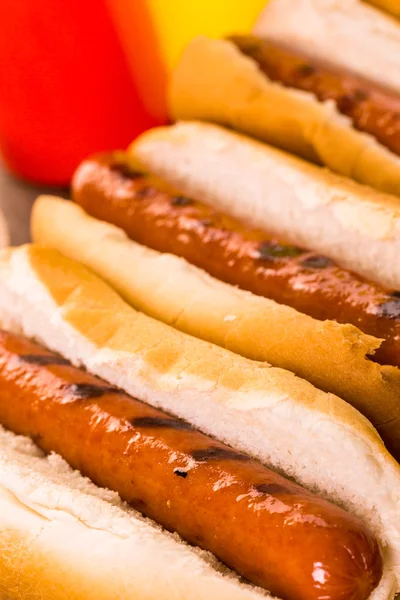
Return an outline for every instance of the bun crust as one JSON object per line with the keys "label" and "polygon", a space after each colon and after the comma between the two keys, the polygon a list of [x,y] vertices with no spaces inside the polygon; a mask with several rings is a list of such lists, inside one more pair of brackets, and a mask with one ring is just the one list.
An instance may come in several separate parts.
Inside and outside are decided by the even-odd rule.
{"label": "bun crust", "polygon": [[228,126],[298,155],[315,163],[328,166],[334,172],[347,176],[385,192],[400,195],[400,158],[383,146],[374,138],[353,128],[351,120],[339,113],[332,102],[321,103],[313,94],[285,87],[270,80],[259,68],[256,61],[243,55],[232,42],[198,37],[191,41],[184,51],[180,61],[173,74],[169,95],[170,111],[175,120],[204,120]]}
{"label": "bun crust", "polygon": [[0,321],[5,329],[20,332],[42,343],[130,394],[187,420],[200,430],[256,458],[360,516],[382,542],[387,566],[400,573],[400,527],[398,518],[400,498],[400,467],[386,451],[378,435],[368,421],[349,405],[332,394],[326,394],[288,372],[243,358],[211,344],[188,336],[129,307],[112,289],[81,265],[64,257],[56,251],[36,246],[28,246],[2,252],[0,258]]}
{"label": "bun crust", "polygon": [[118,228],[90,217],[76,204],[55,197],[41,196],[35,203],[32,215],[32,236],[36,242],[56,249],[66,256],[82,263],[91,269],[111,285],[135,308],[180,330],[255,360],[265,361],[289,370],[309,381],[321,389],[335,393],[349,402],[372,421],[385,440],[391,440],[391,449],[400,455],[400,418],[398,400],[400,389],[400,369],[388,366],[382,367],[368,358],[381,342],[350,325],[341,325],[332,321],[318,321],[283,305],[241,290],[217,280],[180,258],[151,250],[132,241]]}

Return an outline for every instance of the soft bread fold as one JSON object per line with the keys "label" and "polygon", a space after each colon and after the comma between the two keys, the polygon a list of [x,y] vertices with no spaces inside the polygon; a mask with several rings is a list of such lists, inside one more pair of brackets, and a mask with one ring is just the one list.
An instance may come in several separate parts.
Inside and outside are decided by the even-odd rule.
{"label": "soft bread fold", "polygon": [[303,246],[325,254],[343,266],[387,287],[400,290],[400,203],[396,197],[380,193],[317,167],[283,152],[217,126],[203,123],[183,122],[172,126],[153,129],[140,136],[130,147],[130,154],[148,169],[176,186],[184,193],[200,198],[214,207],[256,227],[281,235]]}
{"label": "soft bread fold", "polygon": [[400,195],[400,157],[391,152],[371,136],[354,129],[350,120],[339,113],[333,102],[322,103],[313,94],[293,89],[271,81],[259,68],[256,61],[243,55],[231,41],[198,37],[191,41],[185,50],[173,74],[169,94],[170,112],[175,120],[204,120],[228,126],[319,164],[325,165],[335,172],[388,193]]}
{"label": "soft bread fold", "polygon": [[[239,582],[239,578],[222,565],[210,554],[185,544],[175,535],[170,534],[122,503],[115,493],[96,487],[78,473],[72,471],[60,457],[53,455],[46,457],[26,438],[16,436],[0,428],[0,597],[21,600],[129,600],[136,597],[145,600],[206,600],[213,598],[228,600],[259,600],[272,597],[259,589]],[[390,598],[390,577],[388,573],[376,592]]]}
{"label": "soft bread fold", "polygon": [[241,290],[217,280],[184,260],[168,254],[162,254],[131,241],[120,228],[90,217],[77,204],[50,196],[40,196],[34,206],[32,216],[32,234],[34,241],[58,250],[66,256],[86,265],[108,282],[134,307],[180,330],[228,349],[249,358],[268,362],[291,371],[322,389],[336,394],[348,401],[370,419],[396,456],[400,456],[400,369],[388,366],[382,367],[368,358],[380,344],[380,340],[364,334],[352,325],[341,325],[332,321],[317,321],[291,308]]}
{"label": "soft bread fold", "polygon": [[[398,21],[360,0],[269,0],[254,27],[254,34],[284,43],[333,64],[394,89],[400,92],[400,29]],[[371,3],[395,7],[398,14],[399,6],[398,0],[371,0]]]}
{"label": "soft bread fold", "polygon": [[391,458],[373,427],[357,411],[334,395],[324,393],[286,371],[246,359],[209,343],[190,337],[131,308],[107,285],[83,266],[62,256],[57,251],[36,246],[27,246],[3,252],[0,257],[0,322],[5,329],[24,333],[63,355],[132,395],[188,420],[197,428],[255,457],[294,478],[307,487],[344,506],[362,518],[383,543],[385,560],[398,576],[400,569],[400,527],[398,518],[400,499],[400,466]]}

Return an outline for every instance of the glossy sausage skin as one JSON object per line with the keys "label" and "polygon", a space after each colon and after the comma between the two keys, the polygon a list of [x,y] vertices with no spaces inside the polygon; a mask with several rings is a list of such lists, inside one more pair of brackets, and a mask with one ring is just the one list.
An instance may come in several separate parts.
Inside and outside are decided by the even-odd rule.
{"label": "glossy sausage skin", "polygon": [[186,423],[128,396],[97,378],[72,366],[64,359],[23,338],[0,330],[0,423],[17,433],[28,435],[44,450],[58,452],[71,465],[99,485],[116,490],[124,500],[171,531],[178,531],[185,540],[209,550],[249,580],[266,588],[286,600],[310,600],[323,598],[334,600],[365,600],[379,581],[383,569],[378,544],[359,520],[245,456],[194,430]]}
{"label": "glossy sausage skin", "polygon": [[379,581],[382,573],[382,561],[378,543],[358,519],[268,469],[261,464],[193,429],[186,423],[128,396],[88,373],[74,367],[60,357],[23,338],[0,330],[0,423],[17,433],[30,436],[45,452],[54,451],[97,484],[117,491],[124,500],[171,531],[176,531],[189,542],[209,550],[248,580],[268,589],[284,600],[366,600]]}
{"label": "glossy sausage skin", "polygon": [[353,273],[339,267],[329,259],[272,237],[266,232],[250,230],[231,218],[217,213],[210,207],[170,191],[160,190],[163,186],[148,176],[130,172],[129,168],[110,154],[84,161],[75,174],[73,181],[73,197],[90,215],[119,226],[134,240],[156,250],[178,255],[223,281],[292,307],[319,320],[329,319],[357,326],[361,331],[385,340],[373,359],[380,363],[400,366],[400,294],[370,283]]}
{"label": "glossy sausage skin", "polygon": [[229,38],[240,50],[244,54],[250,57],[257,62],[261,70],[273,81],[278,81],[285,86],[313,93],[320,101],[333,100],[341,113],[349,117],[356,129],[368,133],[374,137],[383,145],[394,153],[400,156],[400,96],[352,73],[343,71],[281,45],[252,36],[234,36]]}

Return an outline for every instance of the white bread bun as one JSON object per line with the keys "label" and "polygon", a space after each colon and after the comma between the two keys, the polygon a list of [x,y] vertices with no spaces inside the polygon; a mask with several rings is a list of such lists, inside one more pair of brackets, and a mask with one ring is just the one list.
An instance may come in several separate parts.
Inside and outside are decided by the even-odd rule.
{"label": "white bread bun", "polygon": [[172,76],[169,93],[170,113],[175,120],[204,120],[231,127],[314,162],[328,167],[333,171],[385,192],[400,195],[400,157],[381,144],[372,136],[354,129],[350,119],[339,112],[334,101],[320,102],[314,94],[286,87],[277,82],[272,82],[253,59],[246,56],[231,41],[210,39],[203,36],[193,39],[186,48]]}
{"label": "white bread bun", "polygon": [[56,249],[66,256],[84,264],[108,282],[135,308],[180,330],[255,360],[266,361],[276,366],[287,369],[304,378],[323,390],[332,392],[348,401],[371,420],[396,457],[400,457],[400,419],[398,398],[400,393],[400,369],[389,366],[382,367],[368,358],[380,344],[380,340],[364,334],[352,325],[341,325],[332,321],[318,321],[291,308],[221,282],[180,258],[169,254],[162,254],[131,241],[121,229],[88,216],[77,204],[50,196],[40,196],[34,204],[31,223],[33,241]]}
{"label": "white bread bun", "polygon": [[[254,28],[255,34],[302,49],[309,54],[314,54],[320,58],[361,75],[400,92],[400,27],[397,21],[359,0],[270,0],[266,6]],[[371,0],[379,3],[399,7],[398,0]]]}
{"label": "white bread bun", "polygon": [[387,12],[395,17],[400,18],[400,4],[399,0],[364,0],[380,9]]}
{"label": "white bread bun", "polygon": [[[97,487],[73,470],[57,455],[44,456],[31,441],[0,429],[0,598],[22,600],[133,600],[209,600],[214,597],[223,600],[254,600],[271,599],[270,595],[253,586],[240,583],[239,578],[221,564],[210,554],[185,544],[177,535],[172,535],[121,502],[117,494]],[[392,598],[390,588],[392,584],[389,572],[376,591],[383,598]]]}
{"label": "white bread bun", "polygon": [[214,207],[248,223],[253,226],[273,232],[303,246],[325,254],[343,266],[387,287],[400,290],[400,203],[396,197],[383,194],[317,167],[283,152],[211,124],[183,122],[172,126],[153,129],[141,135],[130,147],[130,154],[148,169],[172,183],[184,193],[201,199]]}
{"label": "white bread bun", "polygon": [[187,420],[199,429],[260,460],[360,516],[382,543],[387,569],[393,569],[399,582],[400,564],[400,526],[398,517],[400,501],[400,467],[387,452],[373,427],[357,411],[334,395],[324,393],[286,371],[246,359],[221,348],[186,335],[131,308],[106,284],[81,265],[64,257],[56,251],[36,246],[26,246],[18,249],[3,251],[0,257],[0,322],[4,328],[33,338],[134,396]]}

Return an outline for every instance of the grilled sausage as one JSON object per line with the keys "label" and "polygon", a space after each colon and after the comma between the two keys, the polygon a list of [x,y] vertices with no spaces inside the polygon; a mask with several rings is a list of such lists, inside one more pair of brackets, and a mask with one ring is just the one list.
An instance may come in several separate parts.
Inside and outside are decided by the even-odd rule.
{"label": "grilled sausage", "polygon": [[126,395],[97,378],[72,366],[64,359],[23,338],[0,330],[0,423],[17,433],[30,436],[46,452],[55,451],[98,485],[116,490],[124,500],[171,531],[176,531],[189,542],[209,550],[244,577],[286,600],[366,600],[379,581],[382,573],[382,561],[378,543],[358,519],[268,469],[259,463],[195,430],[188,424]]}
{"label": "grilled sausage", "polygon": [[242,53],[256,61],[262,72],[266,74],[270,80],[279,82],[288,87],[313,93],[321,101],[333,100],[340,112],[350,118],[355,128],[371,135],[383,145],[394,153],[400,156],[400,97],[392,91],[380,87],[350,72],[343,71],[280,45],[254,36],[234,36],[228,39],[235,44]]}
{"label": "grilled sausage", "polygon": [[106,155],[84,161],[75,174],[73,181],[73,197],[90,215],[121,227],[132,239],[153,249],[178,255],[223,281],[290,306],[319,320],[329,319],[357,326],[361,331],[385,340],[373,358],[379,363],[400,366],[400,293],[370,283],[353,273],[341,268],[328,258],[298,247],[260,231],[248,229],[233,219],[215,212],[212,208],[167,189],[162,183],[140,173],[132,172],[119,156]]}

